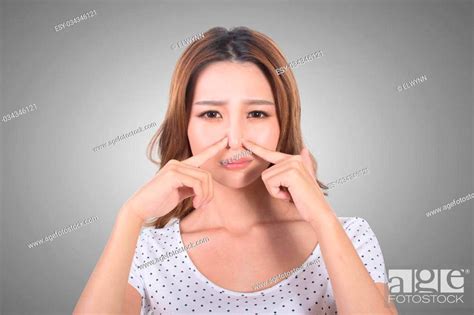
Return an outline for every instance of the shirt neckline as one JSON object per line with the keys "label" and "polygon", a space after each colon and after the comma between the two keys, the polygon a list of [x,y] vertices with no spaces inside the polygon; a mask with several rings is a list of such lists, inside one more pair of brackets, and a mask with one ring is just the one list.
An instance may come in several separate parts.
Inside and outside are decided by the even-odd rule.
{"label": "shirt neckline", "polygon": [[[307,268],[302,268],[293,273],[289,276],[281,281],[276,283],[270,287],[258,291],[246,292],[235,291],[228,289],[222,287],[213,282],[204,275],[200,271],[195,265],[188,254],[184,252],[185,257],[184,258],[185,263],[190,267],[195,270],[195,274],[204,282],[220,292],[224,292],[229,295],[240,296],[247,296],[251,297],[264,295],[269,294],[281,287],[288,282],[294,280],[296,275],[297,276]],[[316,245],[308,257],[300,266],[306,266],[312,259],[312,258],[316,259],[316,255],[320,250],[319,243],[319,239]],[[184,243],[181,235],[180,220],[181,219],[177,218],[174,224],[174,230],[178,235],[178,240],[184,247]],[[321,265],[321,260],[318,264]],[[267,281],[268,279],[264,280]]]}

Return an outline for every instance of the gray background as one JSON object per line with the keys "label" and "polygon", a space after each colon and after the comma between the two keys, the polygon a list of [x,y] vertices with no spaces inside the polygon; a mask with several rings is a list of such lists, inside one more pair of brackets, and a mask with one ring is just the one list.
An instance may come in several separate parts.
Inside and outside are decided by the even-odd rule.
{"label": "gray background", "polygon": [[[473,199],[427,219],[425,213],[474,191],[473,166],[473,1],[355,1],[351,2],[255,1],[178,1],[140,2],[82,1],[78,2],[14,1],[1,2],[1,64],[1,116],[35,102],[38,110],[0,124],[1,197],[0,308],[2,314],[67,314],[71,312],[107,240],[120,205],[154,174],[155,168],[145,157],[146,146],[156,127],[94,153],[93,147],[153,121],[159,124],[165,114],[172,71],[183,48],[171,50],[172,44],[216,26],[249,26],[272,37],[290,61],[321,49],[325,56],[294,69],[302,100],[302,125],[305,142],[318,160],[320,178],[327,183],[366,167],[369,173],[331,189],[329,200],[339,216],[358,216],[366,219],[378,237],[388,269],[453,268],[473,268]],[[444,305],[398,304],[399,314],[472,314],[472,275],[466,278],[465,304]],[[91,216],[98,216],[100,220],[30,250],[27,244]],[[56,33],[54,26],[91,10],[97,10],[95,16]],[[396,87],[424,75],[428,80],[400,93]]]}

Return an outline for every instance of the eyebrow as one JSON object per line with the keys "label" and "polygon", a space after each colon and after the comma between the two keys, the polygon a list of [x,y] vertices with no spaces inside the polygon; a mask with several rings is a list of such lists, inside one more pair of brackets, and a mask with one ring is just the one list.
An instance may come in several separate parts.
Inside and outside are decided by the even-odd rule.
{"label": "eyebrow", "polygon": [[[245,101],[244,99],[244,104],[249,105],[276,105],[272,102],[267,100],[259,99],[246,99]],[[208,105],[219,106],[227,104],[229,102],[222,100],[204,100],[202,101],[198,101],[193,104],[196,105]]]}

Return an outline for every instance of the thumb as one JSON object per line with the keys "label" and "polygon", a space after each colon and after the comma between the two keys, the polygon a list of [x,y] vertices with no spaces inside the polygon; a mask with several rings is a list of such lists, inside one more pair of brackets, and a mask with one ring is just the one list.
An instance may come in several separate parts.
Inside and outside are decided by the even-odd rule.
{"label": "thumb", "polygon": [[188,187],[180,187],[179,189],[178,187],[179,201],[180,202],[183,200],[195,195],[194,191],[192,188]]}

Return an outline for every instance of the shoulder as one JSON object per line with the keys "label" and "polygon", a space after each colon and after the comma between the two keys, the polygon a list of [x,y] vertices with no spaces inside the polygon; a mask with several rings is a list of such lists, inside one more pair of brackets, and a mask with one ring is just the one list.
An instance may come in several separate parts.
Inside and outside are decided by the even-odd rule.
{"label": "shoulder", "polygon": [[355,248],[359,251],[363,248],[366,249],[369,247],[376,248],[380,247],[378,240],[373,230],[368,221],[363,218],[359,217],[338,217],[338,218],[346,233],[352,242]]}
{"label": "shoulder", "polygon": [[368,222],[364,218],[358,217],[338,217],[339,221],[348,235],[353,236],[366,236],[367,231],[368,232],[373,233],[371,227]]}
{"label": "shoulder", "polygon": [[376,282],[388,282],[387,276],[385,270],[385,264],[381,247],[376,236],[368,222],[364,218],[358,217],[338,217],[340,222],[358,254],[372,278]]}
{"label": "shoulder", "polygon": [[136,248],[136,252],[140,252],[158,251],[161,249],[169,248],[173,244],[179,243],[179,233],[176,228],[177,220],[170,221],[164,228],[146,227],[142,228],[137,241]]}

